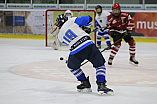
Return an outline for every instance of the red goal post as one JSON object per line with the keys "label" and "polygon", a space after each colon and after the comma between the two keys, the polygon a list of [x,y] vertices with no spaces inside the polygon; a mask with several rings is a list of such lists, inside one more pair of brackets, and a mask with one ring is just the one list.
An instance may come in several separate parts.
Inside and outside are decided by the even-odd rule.
{"label": "red goal post", "polygon": [[[52,12],[55,13],[53,12],[57,12],[54,14],[60,15],[56,13],[63,12],[59,14],[63,14],[67,9],[47,9],[45,13],[45,24],[46,38],[46,45],[47,47],[49,43],[48,42],[48,26],[52,25],[51,26],[51,28],[54,23],[56,21],[54,20],[50,20],[49,14]],[[87,15],[92,13],[93,23],[93,29],[96,25],[96,23],[95,19],[96,15],[96,11],[94,10],[70,10],[73,12],[77,12],[79,17],[79,15],[82,16],[83,14]],[[92,39],[96,45],[96,33],[92,33],[90,34],[94,34],[93,39]],[[48,24],[50,23],[47,21],[52,21],[53,23],[53,24]],[[54,17],[52,18],[56,18],[58,16],[53,15]],[[79,14],[83,13],[82,14],[82,15]],[[74,16],[75,18],[75,15]]]}

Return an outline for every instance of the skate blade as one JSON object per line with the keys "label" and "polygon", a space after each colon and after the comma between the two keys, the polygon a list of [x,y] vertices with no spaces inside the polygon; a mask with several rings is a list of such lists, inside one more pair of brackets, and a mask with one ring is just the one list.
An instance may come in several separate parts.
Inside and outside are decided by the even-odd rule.
{"label": "skate blade", "polygon": [[113,96],[114,95],[113,91],[103,92],[105,91],[98,91],[98,95],[102,95],[100,96],[105,95]]}
{"label": "skate blade", "polygon": [[92,89],[90,88],[87,88],[83,89],[77,89],[78,92],[92,92]]}
{"label": "skate blade", "polygon": [[132,65],[137,66],[138,66],[138,64],[134,64],[136,63],[130,61],[129,63]]}

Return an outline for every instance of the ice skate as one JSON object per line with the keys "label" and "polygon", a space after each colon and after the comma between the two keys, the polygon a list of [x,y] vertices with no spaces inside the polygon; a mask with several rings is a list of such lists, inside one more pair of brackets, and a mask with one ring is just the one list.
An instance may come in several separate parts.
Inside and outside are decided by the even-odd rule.
{"label": "ice skate", "polygon": [[135,58],[134,56],[130,56],[130,64],[136,65],[140,64],[139,63]]}
{"label": "ice skate", "polygon": [[98,86],[98,90],[97,88],[98,94],[99,95],[114,95],[113,90],[106,87],[105,83],[106,83],[106,81],[104,82],[100,82],[96,81],[96,82]]}
{"label": "ice skate", "polygon": [[88,78],[84,81],[81,81],[81,84],[77,86],[77,91],[80,92],[92,92],[91,85],[89,81],[89,77],[86,77]]}
{"label": "ice skate", "polygon": [[108,65],[112,65],[112,61],[114,60],[109,58],[108,63]]}

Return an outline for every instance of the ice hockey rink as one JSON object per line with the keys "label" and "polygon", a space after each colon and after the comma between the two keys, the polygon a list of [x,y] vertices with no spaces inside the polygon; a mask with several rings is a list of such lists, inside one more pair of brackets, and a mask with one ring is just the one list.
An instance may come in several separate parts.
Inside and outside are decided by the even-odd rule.
{"label": "ice hockey rink", "polygon": [[[98,96],[96,88],[97,90],[95,75],[95,70],[89,62],[81,68],[85,71],[86,76],[90,76],[90,79],[92,86],[93,93],[80,93],[76,91],[76,87],[79,83],[66,66],[65,61],[60,61],[59,58],[62,57],[66,58],[68,51],[57,51],[50,47],[45,47],[45,40],[39,40],[17,39],[2,39],[1,37],[0,42],[0,104],[157,104],[157,43],[136,43],[136,58],[139,62],[139,66],[136,66],[129,64],[129,52],[127,43],[123,43],[113,62],[112,68],[106,64],[107,71],[107,75],[108,87],[114,89],[114,96]],[[110,50],[103,52],[103,54],[106,60],[109,58]]]}

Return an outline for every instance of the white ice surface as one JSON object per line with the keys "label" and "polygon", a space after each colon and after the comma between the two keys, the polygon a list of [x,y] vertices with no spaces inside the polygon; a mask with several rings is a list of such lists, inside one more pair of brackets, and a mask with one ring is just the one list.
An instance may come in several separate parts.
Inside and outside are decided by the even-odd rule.
{"label": "white ice surface", "polygon": [[[76,86],[79,84],[70,72],[64,72],[64,67],[60,67],[63,68],[60,72],[53,73],[53,71],[48,71],[52,73],[40,73],[36,78],[35,73],[31,73],[31,70],[35,69],[30,69],[35,63],[49,62],[53,70],[61,70],[55,66],[53,62],[59,63],[59,57],[63,56],[64,57],[68,56],[68,51],[56,51],[49,47],[45,47],[45,41],[43,40],[5,39],[0,39],[0,104],[103,104],[157,104],[157,76],[155,76],[157,73],[157,69],[156,65],[157,61],[157,44],[153,43],[137,43],[137,47],[136,56],[140,63],[138,67],[135,67],[128,64],[129,55],[128,52],[128,45],[123,42],[120,50],[115,58],[112,68],[106,65],[108,72],[108,86],[114,90],[115,96],[98,96],[97,94],[95,80],[92,79],[92,87],[93,93],[78,93],[76,90]],[[136,76],[136,71],[145,79],[142,81],[136,81],[139,83],[130,82],[135,81],[139,78],[134,78],[134,80],[128,79],[133,77],[128,77],[132,71]],[[59,79],[52,79],[54,78],[61,77],[57,73],[61,73],[62,76],[63,73],[67,73],[67,78],[71,78],[69,82],[63,78]],[[25,72],[23,68],[30,70],[31,77],[24,76]],[[109,55],[109,51],[103,53],[107,61]],[[127,83],[122,84],[120,80],[124,81],[124,78],[128,78]],[[19,67],[20,65],[21,71],[16,72],[16,67]],[[146,74],[149,70],[153,72],[152,75]],[[41,67],[45,67],[44,64],[41,64]],[[113,73],[115,76],[115,80],[112,76]],[[90,70],[92,74],[95,70]],[[36,72],[40,70],[37,67]],[[84,68],[88,67],[89,63]],[[29,73],[29,71],[26,70],[26,73]],[[89,71],[86,73],[90,75]],[[46,75],[51,77],[47,78]],[[32,66],[26,66],[31,64]],[[66,67],[65,70],[69,70]],[[144,75],[148,75],[144,77]]]}

